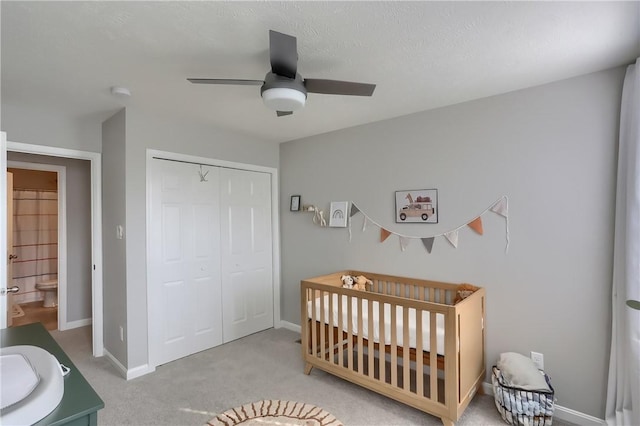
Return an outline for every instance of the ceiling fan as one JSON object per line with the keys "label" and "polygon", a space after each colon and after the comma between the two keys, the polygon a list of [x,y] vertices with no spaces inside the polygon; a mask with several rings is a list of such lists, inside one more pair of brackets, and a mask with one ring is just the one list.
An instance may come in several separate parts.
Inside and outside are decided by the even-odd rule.
{"label": "ceiling fan", "polygon": [[261,86],[260,90],[264,103],[267,107],[277,111],[277,117],[291,115],[294,111],[304,107],[308,93],[362,96],[372,96],[376,85],[372,84],[334,80],[320,79],[303,79],[297,72],[297,64],[298,58],[296,37],[270,30],[269,35],[269,46],[271,69],[266,75],[264,80],[220,79],[188,78],[191,83],[198,84],[251,85]]}

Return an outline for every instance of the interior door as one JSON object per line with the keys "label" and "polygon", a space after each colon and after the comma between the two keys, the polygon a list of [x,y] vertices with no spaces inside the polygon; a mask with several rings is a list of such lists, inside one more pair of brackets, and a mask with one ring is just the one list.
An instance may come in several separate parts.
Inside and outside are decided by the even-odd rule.
{"label": "interior door", "polygon": [[222,344],[222,328],[220,272],[219,191],[219,168],[165,160],[153,159],[152,164],[152,174],[150,208],[150,251],[151,267],[149,271],[149,305],[151,344],[151,363],[158,365]]}
{"label": "interior door", "polygon": [[[7,205],[6,207],[7,195],[4,193],[7,192],[7,176],[4,172],[6,171],[6,133],[1,131],[0,132],[0,218],[0,226],[4,226],[7,222]],[[0,271],[0,329],[7,328],[7,287],[9,283],[7,281],[7,274]],[[0,232],[0,262],[8,262],[7,239],[6,232]]]}
{"label": "interior door", "polygon": [[271,175],[266,173],[233,169],[222,169],[220,173],[221,193],[221,229],[223,324],[223,340],[227,342],[269,328],[273,327],[273,287],[272,252],[271,197]]}
{"label": "interior door", "polygon": [[[7,218],[6,223],[7,231],[6,235],[7,241],[7,266],[6,270],[7,274],[6,280],[8,289],[13,288],[13,272],[12,268],[13,260],[15,259],[13,247],[13,173],[9,172],[6,172],[7,178],[7,206],[6,210]],[[11,327],[13,322],[12,314],[13,308],[13,292],[8,292],[6,296],[6,320],[7,327]]]}

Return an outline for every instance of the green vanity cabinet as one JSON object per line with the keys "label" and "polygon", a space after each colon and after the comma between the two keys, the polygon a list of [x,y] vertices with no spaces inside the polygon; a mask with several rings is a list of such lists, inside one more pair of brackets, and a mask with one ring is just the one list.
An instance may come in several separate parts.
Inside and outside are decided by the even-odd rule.
{"label": "green vanity cabinet", "polygon": [[39,421],[36,425],[68,425],[72,426],[89,425],[97,425],[97,411],[104,408],[104,403],[73,363],[40,322],[27,325],[9,328],[0,330],[0,343],[1,347],[20,345],[31,345],[40,347],[46,350],[56,357],[58,361],[72,370],[64,379],[64,393],[62,401],[49,415]]}

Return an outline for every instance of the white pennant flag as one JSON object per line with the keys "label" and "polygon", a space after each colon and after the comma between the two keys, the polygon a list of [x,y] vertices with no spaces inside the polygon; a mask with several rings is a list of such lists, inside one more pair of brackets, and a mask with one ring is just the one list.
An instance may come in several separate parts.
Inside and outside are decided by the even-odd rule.
{"label": "white pennant flag", "polygon": [[506,240],[505,253],[508,253],[509,246],[510,242],[509,227],[508,204],[508,199],[506,195],[505,195],[492,206],[490,210],[502,216],[506,219]]}
{"label": "white pennant flag", "polygon": [[453,246],[453,247],[457,248],[458,242],[458,230],[454,230],[446,233],[444,235],[447,239]]}
{"label": "white pennant flag", "polygon": [[403,251],[405,251],[410,241],[410,238],[404,236],[401,236],[399,237],[401,249]]}
{"label": "white pennant flag", "polygon": [[368,218],[369,217],[365,216],[363,222],[362,232],[365,232],[368,220]]}
{"label": "white pennant flag", "polygon": [[508,217],[508,203],[506,197],[504,197],[499,200],[492,206],[490,210],[504,217]]}

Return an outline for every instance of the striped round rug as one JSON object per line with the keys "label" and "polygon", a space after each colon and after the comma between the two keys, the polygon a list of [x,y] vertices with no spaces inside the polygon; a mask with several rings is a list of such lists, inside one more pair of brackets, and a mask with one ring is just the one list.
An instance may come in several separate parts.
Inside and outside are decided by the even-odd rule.
{"label": "striped round rug", "polygon": [[255,425],[268,426],[273,425],[284,426],[342,426],[342,422],[336,419],[333,415],[322,409],[313,405],[297,402],[274,400],[263,400],[238,407],[228,410],[218,415],[206,424],[213,426]]}

